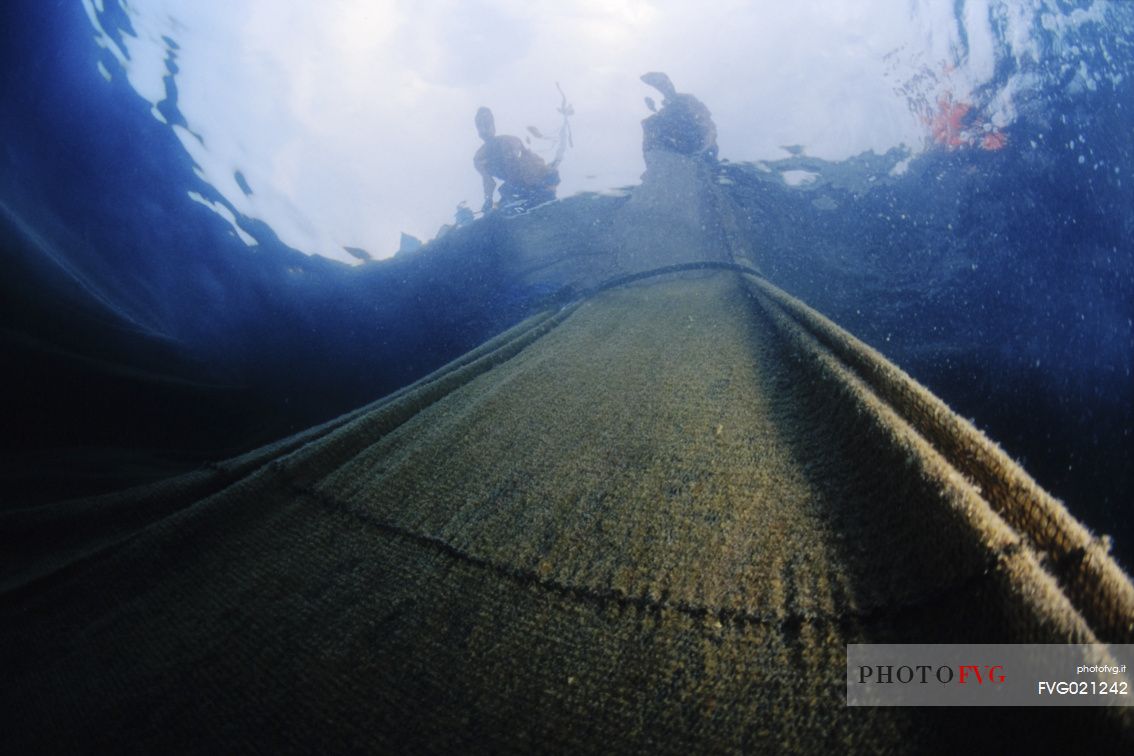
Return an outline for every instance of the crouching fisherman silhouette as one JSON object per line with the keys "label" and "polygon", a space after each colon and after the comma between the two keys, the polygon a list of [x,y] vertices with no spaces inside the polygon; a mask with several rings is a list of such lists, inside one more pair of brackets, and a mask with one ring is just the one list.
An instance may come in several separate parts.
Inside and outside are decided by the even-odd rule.
{"label": "crouching fisherman silhouette", "polygon": [[643,150],[648,166],[650,151],[663,151],[699,158],[715,163],[718,155],[717,132],[709,110],[701,101],[692,95],[678,92],[667,75],[660,72],[650,72],[640,77],[643,82],[659,91],[663,96],[661,110],[657,109],[652,99],[646,98],[647,106],[655,113],[642,121],[643,131]]}
{"label": "crouching fisherman silhouette", "polygon": [[475,121],[478,133],[484,143],[474,156],[474,165],[483,178],[485,198],[482,209],[486,214],[492,210],[497,178],[501,179],[500,194],[500,206],[526,209],[555,199],[560,177],[557,169],[559,157],[549,165],[539,156],[527,148],[518,137],[507,135],[496,135],[493,114],[489,108],[481,107],[477,112]]}

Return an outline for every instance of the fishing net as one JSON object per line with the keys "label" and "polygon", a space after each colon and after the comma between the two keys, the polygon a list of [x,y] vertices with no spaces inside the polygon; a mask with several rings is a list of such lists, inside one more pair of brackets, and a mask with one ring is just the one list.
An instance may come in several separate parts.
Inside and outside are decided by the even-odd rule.
{"label": "fishing net", "polygon": [[192,475],[115,496],[0,514],[3,705],[13,752],[55,749],[377,751],[868,751],[943,750],[996,742],[1036,748],[1072,734],[1080,744],[1112,747],[1131,737],[1131,718],[1111,709],[864,709],[845,706],[846,643],[995,643],[1132,642],[1134,589],[1103,547],[989,441],[890,363],[802,304],[752,274],[710,269],[625,281],[527,321],[418,383],[338,420]]}

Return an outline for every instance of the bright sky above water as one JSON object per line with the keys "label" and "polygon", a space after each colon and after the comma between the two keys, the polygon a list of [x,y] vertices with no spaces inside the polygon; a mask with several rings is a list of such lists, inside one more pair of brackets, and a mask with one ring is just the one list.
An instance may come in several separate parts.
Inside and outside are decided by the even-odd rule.
{"label": "bright sky above water", "polygon": [[[648,70],[666,71],[680,91],[693,93],[708,105],[718,126],[721,157],[736,161],[785,158],[784,145],[803,145],[808,155],[837,160],[870,150],[880,153],[903,144],[917,153],[926,141],[925,109],[945,91],[962,100],[992,77],[996,54],[1038,57],[1029,35],[1043,1],[968,0],[955,16],[953,0],[831,0],[697,3],[637,0],[524,1],[520,0],[328,0],[318,3],[247,0],[201,3],[182,0],[123,0],[137,36],[125,38],[127,58],[102,34],[94,11],[115,0],[84,0],[102,45],[114,52],[139,95],[156,104],[165,98],[167,36],[176,42],[178,106],[191,130],[175,129],[203,175],[242,213],[267,221],[285,242],[303,251],[355,263],[342,247],[361,247],[377,258],[394,254],[401,230],[428,240],[451,218],[460,201],[479,208],[483,193],[471,159],[479,144],[472,118],[480,104],[495,110],[498,132],[525,136],[530,125],[549,135],[559,131],[559,82],[574,107],[573,144],[561,168],[560,196],[636,184],[643,169],[640,120],[648,114],[642,98],[656,94],[637,78]],[[1014,117],[1011,99],[1019,80],[1003,87],[985,109],[986,122],[1002,127]],[[1007,49],[997,50],[990,18],[1004,24]],[[233,176],[239,170],[254,193],[246,197]],[[555,145],[533,143],[549,160]]]}

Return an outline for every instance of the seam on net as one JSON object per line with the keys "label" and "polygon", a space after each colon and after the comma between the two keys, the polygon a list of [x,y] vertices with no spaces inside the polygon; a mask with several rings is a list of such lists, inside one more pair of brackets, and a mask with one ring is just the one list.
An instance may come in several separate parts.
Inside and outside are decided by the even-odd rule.
{"label": "seam on net", "polygon": [[830,613],[790,611],[760,613],[682,601],[656,599],[643,595],[630,595],[617,590],[570,584],[541,577],[534,571],[469,553],[441,538],[390,523],[334,497],[307,486],[282,478],[279,482],[292,492],[305,497],[324,509],[349,516],[386,535],[402,539],[468,565],[484,570],[523,586],[532,586],[553,594],[602,607],[613,605],[659,613],[671,611],[699,620],[715,617],[723,624],[741,627],[755,625],[840,624],[889,618],[930,606],[940,601],[956,596],[985,581],[1025,547],[1021,542],[1015,541],[995,550],[982,568],[957,580],[945,588],[927,592],[916,599],[895,605],[858,609],[849,608],[840,614]]}

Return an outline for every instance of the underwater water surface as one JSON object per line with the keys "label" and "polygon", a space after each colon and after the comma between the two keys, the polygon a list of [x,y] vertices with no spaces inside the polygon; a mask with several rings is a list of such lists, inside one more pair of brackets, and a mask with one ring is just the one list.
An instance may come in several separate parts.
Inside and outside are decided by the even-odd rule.
{"label": "underwater water surface", "polygon": [[[546,305],[561,283],[515,279],[510,261],[541,237],[562,245],[598,232],[641,172],[642,72],[657,67],[710,106],[720,131],[716,184],[735,206],[737,225],[763,274],[879,350],[977,424],[1097,533],[1110,535],[1123,566],[1134,566],[1134,191],[1133,6],[1125,2],[1007,2],[917,3],[870,19],[830,2],[812,12],[845,30],[849,58],[866,62],[832,80],[818,51],[771,50],[792,64],[795,75],[775,77],[760,58],[741,70],[724,34],[715,71],[693,65],[715,48],[713,38],[678,41],[666,14],[697,19],[693,10],[633,2],[609,25],[589,30],[622,56],[568,62],[561,85],[574,103],[574,138],[555,211],[519,219],[519,225],[481,220],[441,235],[460,203],[480,207],[472,115],[483,96],[511,111],[513,132],[542,116],[539,134],[555,132],[558,76],[535,51],[547,28],[576,29],[551,11],[535,16],[492,3],[430,16],[436,34],[418,39],[393,22],[402,6],[371,8],[365,19],[381,37],[352,36],[338,26],[305,28],[291,67],[278,64],[277,42],[304,17],[252,3],[200,16],[168,3],[81,0],[5,3],[2,26],[0,211],[3,221],[4,467],[13,506],[102,491],[184,470],[303,429],[403,386]],[[320,67],[330,58],[368,72],[342,102],[319,98],[337,70]],[[518,28],[531,38],[485,59],[476,46]],[[413,163],[370,164],[370,153],[412,155]],[[656,41],[639,49],[627,41],[641,24]],[[390,229],[407,230],[427,243],[399,246]],[[382,68],[396,52],[415,62],[408,69]],[[346,57],[324,53],[338,31]],[[755,90],[745,82],[773,80],[778,86]]]}

